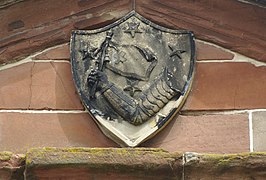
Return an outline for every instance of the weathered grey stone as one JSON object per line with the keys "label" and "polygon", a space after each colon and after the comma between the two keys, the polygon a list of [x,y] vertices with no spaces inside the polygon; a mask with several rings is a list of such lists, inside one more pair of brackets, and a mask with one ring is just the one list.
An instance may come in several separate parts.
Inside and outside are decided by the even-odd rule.
{"label": "weathered grey stone", "polygon": [[254,151],[266,151],[266,112],[264,111],[265,112],[259,111],[261,112],[252,112],[253,128],[254,146]]}

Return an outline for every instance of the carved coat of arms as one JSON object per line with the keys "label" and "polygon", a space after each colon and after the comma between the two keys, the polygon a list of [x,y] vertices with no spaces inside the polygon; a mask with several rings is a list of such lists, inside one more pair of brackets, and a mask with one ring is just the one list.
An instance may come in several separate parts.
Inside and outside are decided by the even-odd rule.
{"label": "carved coat of arms", "polygon": [[71,56],[72,72],[76,87],[83,103],[89,111],[103,132],[110,138],[122,146],[128,146],[133,147],[138,145],[149,138],[163,128],[172,118],[181,107],[189,91],[193,75],[194,65],[194,41],[192,32],[184,30],[172,30],[155,24],[149,21],[135,12],[128,13],[128,15],[114,23],[100,29],[85,31],[81,30],[73,31],[71,39]]}

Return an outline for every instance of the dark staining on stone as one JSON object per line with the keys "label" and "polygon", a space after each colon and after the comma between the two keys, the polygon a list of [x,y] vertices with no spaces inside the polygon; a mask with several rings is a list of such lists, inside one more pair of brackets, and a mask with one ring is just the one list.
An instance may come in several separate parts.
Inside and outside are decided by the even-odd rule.
{"label": "dark staining on stone", "polygon": [[90,1],[92,0],[79,0],[78,2],[78,6],[82,7],[92,2]]}
{"label": "dark staining on stone", "polygon": [[25,26],[24,22],[21,20],[16,20],[18,21],[14,21],[8,24],[8,31],[13,31],[13,30],[21,28]]}

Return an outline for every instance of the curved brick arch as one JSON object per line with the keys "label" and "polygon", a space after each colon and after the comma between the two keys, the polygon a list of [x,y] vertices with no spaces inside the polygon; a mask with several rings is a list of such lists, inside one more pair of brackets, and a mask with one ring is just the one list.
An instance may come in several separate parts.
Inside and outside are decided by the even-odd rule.
{"label": "curved brick arch", "polygon": [[265,32],[266,26],[265,19],[266,13],[265,8],[237,1],[228,0],[220,1],[216,0],[212,1],[163,1],[147,0],[149,1],[131,0],[99,0],[95,1],[77,0],[61,0],[55,1],[31,0],[17,1],[13,0],[0,4],[0,15],[2,19],[0,23],[0,64],[5,63],[15,59],[19,59],[40,50],[69,41],[71,29],[91,29],[103,26],[118,19],[134,9],[147,18],[160,24],[171,27],[189,29],[195,32],[197,37],[204,40],[209,41],[261,61],[266,61],[265,48],[266,50],[266,37]]}

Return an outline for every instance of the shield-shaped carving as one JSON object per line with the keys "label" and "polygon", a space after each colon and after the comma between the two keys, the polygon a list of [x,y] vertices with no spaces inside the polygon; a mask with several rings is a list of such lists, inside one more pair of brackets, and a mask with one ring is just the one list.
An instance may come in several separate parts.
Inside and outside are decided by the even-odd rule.
{"label": "shield-shaped carving", "polygon": [[75,84],[84,106],[87,108],[102,131],[106,135],[122,146],[128,146],[133,147],[150,138],[165,126],[179,110],[183,103],[189,91],[193,75],[194,65],[194,41],[192,32],[184,30],[172,30],[155,24],[146,19],[135,12],[128,13],[128,15],[114,23],[100,29],[85,31],[81,30],[73,31],[71,39],[71,55],[72,71]]}

